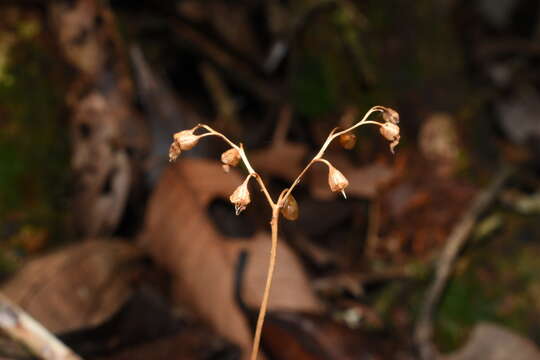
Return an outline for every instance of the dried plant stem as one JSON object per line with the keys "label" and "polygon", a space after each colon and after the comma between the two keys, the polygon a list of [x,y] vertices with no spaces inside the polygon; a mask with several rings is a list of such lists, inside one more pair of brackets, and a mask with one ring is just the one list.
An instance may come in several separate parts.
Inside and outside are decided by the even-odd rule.
{"label": "dried plant stem", "polygon": [[379,122],[373,121],[369,121],[367,120],[372,113],[377,112],[383,112],[382,108],[375,106],[370,109],[364,116],[361,120],[354,125],[346,129],[341,131],[337,131],[337,128],[333,129],[325,141],[323,145],[317,154],[313,158],[306,166],[298,176],[282,198],[280,204],[278,204],[282,206],[284,202],[301,180],[310,167],[316,162],[321,160],[326,150],[333,140],[341,135],[351,131],[360,126],[367,124],[375,124],[381,126],[383,125]]}
{"label": "dried plant stem", "polygon": [[272,207],[271,234],[271,248],[270,257],[265,288],[258,316],[254,338],[252,346],[252,350],[250,358],[252,360],[256,360],[257,358],[260,342],[265,317],[269,298],[271,285],[275,266],[278,237],[278,225],[280,210],[278,206],[274,205]]}
{"label": "dried plant stem", "polygon": [[[278,239],[278,226],[280,211],[296,186],[299,184],[305,174],[314,163],[319,162],[325,163],[331,171],[332,167],[328,160],[323,159],[324,153],[333,140],[337,138],[341,135],[351,131],[358,127],[368,124],[373,124],[383,127],[383,123],[368,120],[369,116],[375,112],[384,112],[390,109],[379,106],[374,106],[366,113],[363,118],[352,126],[340,131],[336,128],[331,131],[324,143],[318,152],[297,177],[289,188],[282,191],[276,202],[273,201],[264,182],[256,171],[252,167],[241,144],[238,146],[221,133],[204,124],[200,124],[190,131],[192,135],[195,130],[200,128],[205,129],[208,133],[197,135],[197,139],[210,136],[216,136],[222,139],[233,148],[237,150],[240,157],[249,174],[244,184],[252,177],[258,182],[259,186],[272,210],[271,231],[271,250],[266,282],[257,322],[250,359],[256,360],[258,355],[263,326],[267,310],[272,281],[276,260],[276,255]],[[290,116],[286,109],[283,116],[285,122],[282,126],[287,127]],[[247,197],[246,203],[241,205],[249,203],[249,196]],[[276,139],[285,136],[281,134]]]}

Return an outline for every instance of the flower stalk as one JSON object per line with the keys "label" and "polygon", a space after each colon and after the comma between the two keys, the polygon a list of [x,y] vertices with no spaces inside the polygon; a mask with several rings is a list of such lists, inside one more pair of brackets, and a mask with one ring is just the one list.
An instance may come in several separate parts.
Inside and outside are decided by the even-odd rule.
{"label": "flower stalk", "polygon": [[[329,168],[328,179],[330,190],[334,192],[341,192],[346,199],[345,189],[349,184],[347,178],[328,161],[323,158],[326,150],[333,140],[339,139],[342,146],[349,149],[355,146],[356,136],[351,132],[361,126],[369,124],[377,125],[382,136],[391,142],[389,149],[393,152],[400,139],[399,130],[399,115],[395,110],[380,106],[375,106],[370,109],[359,122],[343,130],[333,129],[318,152],[295,179],[289,188],[283,190],[276,201],[273,200],[263,180],[251,165],[242,144],[237,145],[221,133],[204,124],[200,124],[189,130],[181,131],[175,134],[169,152],[169,161],[175,161],[182,152],[192,149],[198,143],[201,138],[209,136],[217,136],[226,142],[231,148],[221,155],[221,160],[224,168],[227,172],[231,166],[237,166],[241,160],[249,173],[243,183],[236,188],[229,198],[234,207],[236,215],[244,211],[251,201],[248,185],[251,178],[256,180],[272,211],[271,228],[271,249],[265,287],[256,326],[250,359],[256,360],[258,355],[264,321],[266,313],[275,265],[278,237],[278,225],[280,213],[289,220],[293,221],[298,218],[298,205],[291,192],[295,189],[311,166],[317,162],[325,163]],[[368,119],[374,112],[381,112],[384,122],[373,121]],[[200,129],[206,130],[203,134],[196,135],[195,132]]]}

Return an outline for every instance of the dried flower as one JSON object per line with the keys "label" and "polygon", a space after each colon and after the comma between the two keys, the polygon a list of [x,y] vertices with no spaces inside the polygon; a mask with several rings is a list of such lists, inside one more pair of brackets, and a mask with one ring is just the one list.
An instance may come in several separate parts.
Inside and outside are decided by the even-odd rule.
{"label": "dried flower", "polygon": [[249,174],[245,181],[239,186],[238,186],[230,197],[230,201],[235,205],[235,212],[237,216],[245,209],[247,205],[251,202],[250,195],[248,188],[248,183],[251,176]]}
{"label": "dried flower", "polygon": [[176,160],[179,156],[181,154],[181,150],[179,145],[176,141],[172,143],[169,150],[169,161],[172,162]]}
{"label": "dried flower", "polygon": [[329,168],[329,174],[328,178],[329,186],[332,192],[336,192],[340,191],[343,195],[345,199],[346,198],[346,194],[345,194],[344,190],[349,184],[349,182],[343,174],[329,163],[327,163],[327,164]]}
{"label": "dried flower", "polygon": [[399,122],[399,113],[393,109],[392,108],[384,107],[383,108],[382,116],[385,121],[385,122],[389,122],[394,124],[398,124]]}
{"label": "dried flower", "polygon": [[199,140],[199,136],[193,134],[193,129],[191,130],[184,130],[177,133],[173,135],[174,141],[175,142],[179,145],[180,149],[184,151],[192,149],[197,144]]}
{"label": "dried flower", "polygon": [[394,153],[394,148],[399,144],[400,136],[400,129],[398,125],[394,123],[390,122],[385,122],[380,128],[380,132],[387,140],[391,141],[390,148],[391,152]]}
{"label": "dried flower", "polygon": [[299,211],[298,204],[295,198],[290,194],[285,201],[282,208],[280,210],[282,215],[288,220],[292,221],[297,220],[299,215]]}
{"label": "dried flower", "polygon": [[235,148],[232,148],[222,153],[221,157],[221,161],[226,165],[231,166],[237,166],[241,158],[239,151]]}
{"label": "dried flower", "polygon": [[353,149],[356,143],[357,139],[355,135],[350,133],[346,133],[339,136],[339,141],[341,145],[344,149],[350,150]]}

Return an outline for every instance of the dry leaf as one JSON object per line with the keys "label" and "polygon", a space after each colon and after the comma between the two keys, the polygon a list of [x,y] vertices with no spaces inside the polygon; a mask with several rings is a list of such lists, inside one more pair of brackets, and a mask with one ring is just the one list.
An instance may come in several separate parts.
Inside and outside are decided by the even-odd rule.
{"label": "dry leaf", "polygon": [[126,299],[130,293],[130,284],[135,274],[135,269],[130,265],[141,252],[128,242],[96,240],[73,245],[51,254],[32,260],[0,289],[3,293],[51,331],[62,332],[97,324],[108,318]]}
{"label": "dry leaf", "polygon": [[[217,197],[226,199],[243,180],[236,171],[224,175],[218,162],[184,158],[166,170],[150,202],[144,233],[141,240],[148,248],[154,259],[174,275],[174,293],[177,300],[189,303],[209,323],[222,334],[246,350],[251,346],[251,332],[233,297],[234,271],[240,250],[248,249],[250,260],[244,279],[245,299],[253,308],[258,308],[262,297],[268,262],[270,240],[268,234],[258,234],[250,241],[225,240],[216,230],[207,217],[206,209],[209,203]],[[320,306],[311,289],[298,261],[288,246],[283,242],[279,245],[276,271],[269,305],[271,309],[281,309],[309,311],[319,311]]]}
{"label": "dry leaf", "polygon": [[277,144],[267,149],[257,151],[250,155],[250,160],[256,169],[261,172],[281,177],[292,182],[298,175],[306,165],[305,161],[308,150],[304,144],[300,144],[288,142],[278,142]]}

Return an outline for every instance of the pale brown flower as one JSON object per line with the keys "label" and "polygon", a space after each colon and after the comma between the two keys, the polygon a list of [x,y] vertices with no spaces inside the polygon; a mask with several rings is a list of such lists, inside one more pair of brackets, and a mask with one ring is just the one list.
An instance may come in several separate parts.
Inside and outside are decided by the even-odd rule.
{"label": "pale brown flower", "polygon": [[221,161],[226,165],[231,166],[237,166],[241,158],[239,151],[235,148],[232,148],[222,153],[221,157]]}
{"label": "pale brown flower", "polygon": [[347,197],[344,190],[349,184],[349,182],[343,174],[329,163],[327,163],[329,170],[328,180],[329,186],[332,192],[341,192],[345,199]]}
{"label": "pale brown flower", "polygon": [[247,206],[251,202],[250,195],[248,188],[248,184],[250,177],[249,175],[244,182],[239,186],[235,190],[230,197],[230,201],[235,205],[235,212],[238,216]]}
{"label": "pale brown flower", "polygon": [[391,152],[394,153],[394,148],[399,144],[400,136],[400,129],[398,125],[392,122],[385,122],[380,128],[380,132],[387,140],[391,141],[390,148]]}
{"label": "pale brown flower", "polygon": [[173,162],[174,161],[178,158],[181,153],[181,150],[179,145],[175,140],[171,145],[169,151],[169,162]]}
{"label": "pale brown flower", "polygon": [[179,146],[182,151],[184,151],[192,149],[197,144],[199,140],[199,136],[193,134],[193,130],[183,130],[173,135],[174,140]]}
{"label": "pale brown flower", "polygon": [[390,122],[394,124],[398,124],[399,122],[399,113],[393,109],[392,108],[384,107],[383,110],[382,115],[383,119],[387,122]]}

